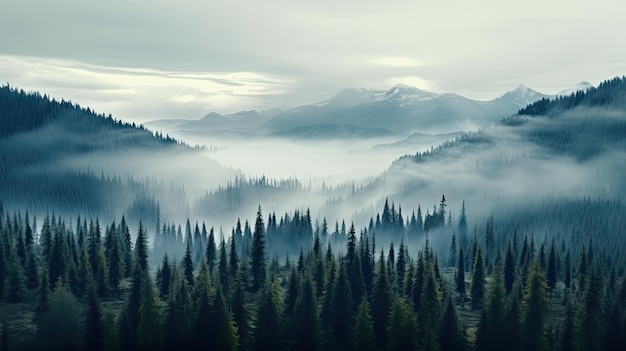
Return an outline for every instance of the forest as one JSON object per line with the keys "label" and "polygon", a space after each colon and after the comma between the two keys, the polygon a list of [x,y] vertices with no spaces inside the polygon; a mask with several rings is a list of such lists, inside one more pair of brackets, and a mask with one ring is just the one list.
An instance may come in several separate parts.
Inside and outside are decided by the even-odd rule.
{"label": "forest", "polygon": [[[0,284],[2,320],[2,349],[142,350],[177,349],[260,350],[611,350],[624,344],[626,311],[625,246],[623,239],[625,204],[600,198],[552,202],[550,216],[562,216],[563,230],[532,235],[525,230],[536,214],[523,211],[512,225],[493,217],[471,229],[464,204],[457,221],[451,220],[444,195],[434,212],[423,217],[421,210],[405,223],[400,206],[388,202],[369,225],[359,229],[344,222],[329,229],[325,219],[313,227],[310,212],[287,214],[278,221],[275,214],[264,216],[260,206],[254,219],[236,222],[228,236],[204,223],[166,224],[151,239],[142,223],[102,222],[97,218],[67,218],[48,214],[40,223],[26,212],[0,209]],[[278,256],[299,244],[299,254]],[[445,239],[445,249],[430,244]]]}
{"label": "forest", "polygon": [[626,148],[624,109],[626,77],[605,81],[596,88],[532,104],[508,118],[435,147],[396,159],[386,172],[370,180],[317,188],[302,180],[243,175],[208,161],[193,169],[205,150],[73,104],[4,86],[0,92],[0,350],[177,350],[187,349],[252,350],[616,350],[626,344],[626,188],[624,183]]}

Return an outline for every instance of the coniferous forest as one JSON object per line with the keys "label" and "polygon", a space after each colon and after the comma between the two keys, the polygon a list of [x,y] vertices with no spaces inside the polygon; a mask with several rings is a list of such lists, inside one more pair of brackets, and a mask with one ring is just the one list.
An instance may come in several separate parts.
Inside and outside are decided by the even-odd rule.
{"label": "coniferous forest", "polygon": [[[521,350],[619,350],[626,346],[626,207],[622,160],[626,151],[625,78],[616,78],[590,90],[528,105],[516,115],[425,152],[401,158],[382,176],[366,184],[349,184],[315,192],[296,179],[281,180],[232,177],[236,180],[189,200],[184,186],[171,183],[76,170],[65,163],[72,157],[97,157],[129,149],[179,156],[202,151],[167,137],[66,102],[5,87],[0,90],[0,308],[0,350]],[[501,193],[489,203],[487,190],[477,195],[450,181],[445,187],[421,174],[399,181],[409,167],[451,167],[436,178],[470,171],[480,174],[488,168],[495,173],[528,162],[562,162],[595,171],[578,183],[563,181],[559,188],[528,198],[514,191]],[[353,208],[354,216],[329,216],[341,205],[349,208],[374,192],[383,194],[374,209]],[[531,151],[506,154],[496,136],[532,145]],[[291,195],[301,200],[302,207],[264,211],[265,201],[275,208]],[[72,140],[61,144],[39,138],[48,129]],[[487,153],[492,146],[499,151],[470,164],[458,155]],[[307,196],[324,198],[325,211],[312,210],[306,204]],[[202,213],[237,214],[238,219],[227,223]],[[610,167],[599,169],[606,155],[612,155]],[[242,213],[242,203],[257,210]],[[519,179],[505,179],[513,189]],[[28,145],[29,135],[39,137]],[[532,179],[532,188],[543,184]],[[60,163],[68,167],[57,173]]]}

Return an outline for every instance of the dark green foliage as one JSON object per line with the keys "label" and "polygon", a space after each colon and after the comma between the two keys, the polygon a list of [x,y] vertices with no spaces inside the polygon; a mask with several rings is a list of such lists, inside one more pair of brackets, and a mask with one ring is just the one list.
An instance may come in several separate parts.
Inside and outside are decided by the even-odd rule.
{"label": "dark green foliage", "polygon": [[158,287],[160,296],[163,297],[169,294],[172,281],[172,268],[170,265],[169,260],[167,254],[163,258],[162,265],[160,269],[160,275],[158,281]]}
{"label": "dark green foliage", "polygon": [[214,230],[215,229],[211,228],[209,234],[207,242],[207,246],[205,254],[206,263],[209,270],[210,271],[212,271],[215,266],[215,264],[217,256],[217,251],[216,247]]}
{"label": "dark green foliage", "polygon": [[266,261],[267,257],[265,237],[265,228],[260,205],[256,217],[251,253],[252,260],[251,264],[252,268],[252,282],[251,291],[255,292],[262,288],[265,282],[267,273],[266,268]]}
{"label": "dark green foliage", "polygon": [[459,251],[458,264],[456,272],[455,281],[455,288],[456,292],[460,294],[462,299],[463,295],[464,296],[466,288],[465,285],[465,265],[464,252],[462,246]]}
{"label": "dark green foliage", "polygon": [[546,319],[548,312],[548,303],[546,293],[547,287],[543,270],[537,259],[533,264],[529,273],[528,280],[524,293],[521,321],[522,327],[522,341],[526,350],[547,350],[548,348],[546,337],[546,330],[547,326]]}
{"label": "dark green foliage", "polygon": [[294,338],[293,340],[288,340],[289,344],[293,343],[294,350],[319,350],[321,342],[319,320],[315,290],[312,281],[310,277],[305,276],[301,281],[301,286],[294,310],[294,318],[291,325],[293,329],[291,333]]}
{"label": "dark green foliage", "polygon": [[508,344],[507,335],[505,292],[503,274],[501,268],[497,268],[494,273],[487,294],[486,303],[481,315],[481,320],[477,334],[477,339],[476,343],[479,350],[505,350]]}
{"label": "dark green foliage", "polygon": [[99,351],[104,349],[104,327],[102,323],[102,317],[100,303],[97,298],[95,290],[92,286],[90,294],[88,292],[88,303],[83,336],[83,350],[90,350]]}
{"label": "dark green foliage", "polygon": [[511,246],[509,242],[505,258],[504,267],[504,285],[506,293],[509,294],[511,293],[515,279],[515,263]]}
{"label": "dark green foliage", "polygon": [[194,268],[193,261],[191,255],[191,239],[192,238],[188,237],[186,243],[186,248],[182,263],[182,267],[185,279],[186,279],[189,286],[193,287],[195,283],[194,274]]}
{"label": "dark green foliage", "polygon": [[15,303],[21,302],[23,300],[25,292],[25,281],[23,271],[15,255],[10,261],[8,266],[9,270],[7,279],[6,294],[6,299],[8,302]]}
{"label": "dark green foliage", "polygon": [[283,343],[283,328],[282,309],[280,293],[280,288],[277,282],[265,286],[261,292],[259,298],[256,316],[256,322],[254,330],[254,335],[252,349],[259,351],[278,351],[286,349]]}
{"label": "dark green foliage", "polygon": [[387,274],[387,270],[385,266],[384,253],[381,251],[376,274],[375,283],[373,290],[371,315],[373,319],[374,334],[377,348],[383,348],[387,345],[386,328],[392,301],[392,295],[391,286]]}
{"label": "dark green foliage", "polygon": [[37,349],[58,350],[64,349],[73,350],[79,350],[83,343],[83,326],[82,319],[84,307],[71,293],[64,285],[59,284],[49,296],[49,306],[48,311],[41,313],[37,319]]}
{"label": "dark green foliage", "polygon": [[467,343],[464,334],[460,328],[456,308],[451,298],[448,298],[444,314],[443,313],[442,323],[439,335],[444,337],[440,337],[440,343],[441,351],[462,351],[467,349]]}
{"label": "dark green foliage", "polygon": [[421,345],[417,336],[419,331],[417,329],[418,325],[415,313],[407,301],[403,298],[398,298],[393,301],[388,322],[386,329],[387,344],[385,350],[420,350],[422,345]]}
{"label": "dark green foliage", "polygon": [[483,304],[484,297],[485,291],[484,279],[485,275],[484,269],[484,265],[482,257],[481,250],[477,248],[476,253],[474,259],[474,263],[472,273],[472,279],[470,291],[472,300],[472,308],[477,309],[481,308]]}
{"label": "dark green foliage", "polygon": [[340,265],[337,278],[332,288],[330,310],[328,313],[329,320],[323,321],[330,327],[330,334],[333,344],[339,349],[349,349],[350,345],[350,340],[345,336],[350,334],[353,322],[353,310],[352,293],[344,265]]}
{"label": "dark green foliage", "polygon": [[359,305],[355,321],[353,342],[354,346],[353,350],[366,351],[374,351],[376,348],[372,317],[367,299],[364,298]]}
{"label": "dark green foliage", "polygon": [[141,221],[139,221],[139,227],[137,236],[134,248],[136,264],[136,267],[142,271],[147,271],[148,267],[148,254],[147,241],[146,234]]}
{"label": "dark green foliage", "polygon": [[140,304],[138,312],[139,318],[139,322],[136,334],[137,349],[142,350],[158,350],[161,346],[163,342],[163,325],[164,321],[163,306],[153,285],[152,281],[149,276],[145,276],[142,283]]}
{"label": "dark green foliage", "polygon": [[588,277],[584,291],[577,310],[575,318],[576,337],[575,345],[578,350],[586,350],[593,351],[602,349],[602,322],[604,317],[602,309],[604,282],[598,267],[593,266]]}

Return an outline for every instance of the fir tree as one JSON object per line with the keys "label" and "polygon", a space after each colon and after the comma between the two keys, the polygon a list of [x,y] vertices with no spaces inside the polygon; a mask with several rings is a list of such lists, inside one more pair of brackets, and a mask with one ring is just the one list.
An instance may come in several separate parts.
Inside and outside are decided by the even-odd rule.
{"label": "fir tree", "polygon": [[462,246],[459,250],[458,264],[456,273],[455,282],[455,288],[456,292],[460,294],[461,300],[465,293],[466,288],[465,287],[465,281],[464,254]]}
{"label": "fir tree", "polygon": [[88,294],[88,306],[85,321],[83,345],[83,350],[90,350],[99,351],[104,349],[104,327],[102,323],[102,317],[100,303],[96,295],[95,289],[93,285]]}
{"label": "fir tree", "polygon": [[256,324],[254,330],[253,344],[252,349],[259,351],[277,351],[284,350],[282,322],[282,307],[280,303],[280,288],[277,282],[272,284],[268,284],[262,289],[260,294],[256,316]]}
{"label": "fir tree", "polygon": [[372,315],[374,326],[374,334],[377,348],[383,348],[387,345],[386,330],[387,324],[391,307],[392,297],[391,287],[387,275],[387,271],[385,265],[384,254],[381,250],[380,256],[372,299]]}
{"label": "fir tree", "polygon": [[135,258],[137,263],[137,267],[142,271],[146,272],[148,268],[148,256],[147,241],[146,234],[143,228],[142,222],[140,220],[139,225],[138,234],[136,240],[134,249],[135,251]]}
{"label": "fir tree", "polygon": [[375,337],[370,309],[366,298],[363,298],[358,307],[358,311],[355,320],[353,344],[354,345],[353,349],[361,351],[375,351]]}
{"label": "fir tree", "polygon": [[480,249],[476,249],[476,254],[474,258],[474,264],[472,274],[472,280],[470,289],[471,293],[472,301],[472,309],[478,309],[482,307],[483,303],[485,287],[484,284],[484,270],[483,261]]}
{"label": "fir tree", "polygon": [[260,205],[259,207],[256,218],[251,254],[252,258],[251,266],[252,270],[252,284],[251,291],[254,292],[258,291],[265,283],[267,271],[266,270],[266,258],[267,256],[265,238],[265,228]]}
{"label": "fir tree", "polygon": [[417,337],[417,322],[415,313],[404,298],[398,298],[393,301],[386,330],[387,338],[388,341],[385,350],[419,350],[421,345]]}
{"label": "fir tree", "polygon": [[546,286],[545,275],[537,259],[533,265],[529,273],[528,282],[525,289],[523,302],[522,317],[523,344],[527,350],[546,350],[548,347],[545,334],[548,303],[546,295]]}

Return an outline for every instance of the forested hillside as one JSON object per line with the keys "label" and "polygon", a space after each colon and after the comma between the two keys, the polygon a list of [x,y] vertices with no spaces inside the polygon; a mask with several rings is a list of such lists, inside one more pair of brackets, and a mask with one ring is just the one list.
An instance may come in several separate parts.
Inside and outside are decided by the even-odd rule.
{"label": "forested hillside", "polygon": [[[5,88],[6,100],[32,114],[32,123],[20,123],[0,139],[2,155],[0,206],[0,349],[147,350],[207,349],[226,350],[618,350],[626,341],[626,185],[626,118],[621,105],[625,77],[602,83],[597,89],[543,104],[541,115],[520,114],[440,146],[396,161],[386,173],[359,187],[352,183],[313,191],[297,179],[275,180],[243,176],[196,197],[193,210],[170,211],[186,197],[184,188],[149,178],[144,180],[67,167],[77,156],[110,154],[115,162],[122,162],[120,150],[148,149],[141,157],[164,148],[180,159],[191,150],[171,139],[62,103]],[[225,225],[223,219],[245,206],[255,208]],[[316,197],[326,200],[318,212],[305,204]],[[274,197],[270,207],[284,210],[262,212],[265,197]],[[580,100],[566,108],[558,103],[577,96]],[[119,135],[108,141],[96,141],[109,134]],[[65,146],[63,135],[77,139]],[[303,206],[288,208],[294,198]],[[11,112],[11,118],[23,118],[20,112]]]}
{"label": "forested hillside", "polygon": [[[210,222],[178,224],[165,222],[151,249],[143,223],[104,222],[96,218],[67,218],[47,216],[37,225],[28,213],[0,210],[0,280],[3,349],[133,349],[306,350],[501,350],[505,349],[538,350],[548,349],[613,350],[624,343],[626,288],[623,234],[626,208],[622,202],[600,200],[549,202],[552,211],[543,216],[562,216],[562,223],[541,234],[527,230],[529,222],[546,219],[530,210],[521,210],[516,220],[490,217],[486,223],[473,223],[462,206],[460,219],[451,221],[444,195],[436,211],[423,217],[421,211],[405,223],[400,209],[389,201],[370,225],[360,229],[344,221],[330,229],[325,219],[313,227],[310,212],[277,219],[275,214],[264,216],[259,207],[256,218],[235,223],[229,236],[212,227]],[[300,255],[278,257],[288,246],[300,243]],[[440,252],[430,242],[446,242],[447,249]]]}

